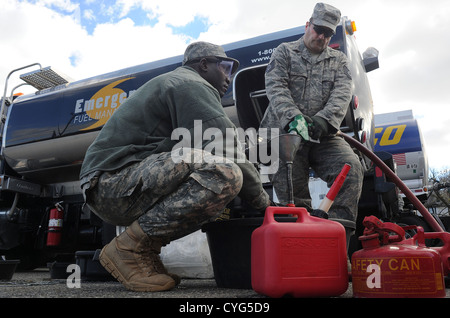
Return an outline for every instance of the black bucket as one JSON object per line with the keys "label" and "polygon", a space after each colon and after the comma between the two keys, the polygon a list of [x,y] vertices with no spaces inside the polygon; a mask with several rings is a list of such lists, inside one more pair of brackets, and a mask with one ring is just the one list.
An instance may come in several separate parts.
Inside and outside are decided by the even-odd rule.
{"label": "black bucket", "polygon": [[47,267],[49,268],[50,276],[51,279],[67,279],[68,277],[71,273],[67,273],[67,268],[73,263],[69,262],[63,262],[55,261],[51,263],[47,263]]}
{"label": "black bucket", "polygon": [[[225,221],[218,221],[208,223],[202,226],[202,231],[206,233],[210,251],[215,280],[218,287],[224,288],[247,289],[252,289],[251,280],[251,236],[254,230],[262,225],[264,218],[261,217],[252,218],[232,219]],[[291,217],[280,217],[275,219],[279,222],[295,222],[297,218]]]}
{"label": "black bucket", "polygon": [[21,262],[18,260],[0,260],[0,281],[8,281],[12,279],[13,275],[15,272],[17,265]]}
{"label": "black bucket", "polygon": [[80,266],[81,276],[81,281],[115,281],[114,277],[100,264],[99,257],[101,250],[99,249],[94,251],[78,251],[75,253],[76,259],[76,265]]}

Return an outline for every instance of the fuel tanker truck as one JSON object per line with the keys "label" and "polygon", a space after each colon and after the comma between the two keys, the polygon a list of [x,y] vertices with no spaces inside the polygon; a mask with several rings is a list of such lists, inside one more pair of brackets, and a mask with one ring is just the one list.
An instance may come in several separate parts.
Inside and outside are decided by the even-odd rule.
{"label": "fuel tanker truck", "polygon": [[[402,111],[375,115],[375,141],[374,145],[375,151],[384,151],[393,155],[393,159],[396,166],[396,173],[421,201],[424,202],[428,199],[427,195],[429,186],[428,179],[428,174],[429,166],[424,141],[418,121],[414,118],[412,110]],[[404,197],[404,194],[400,194]]]}
{"label": "fuel tanker truck", "polygon": [[[0,254],[7,259],[20,259],[21,268],[34,268],[52,260],[71,258],[76,251],[99,249],[116,235],[116,228],[100,220],[84,203],[79,181],[79,172],[87,149],[114,111],[144,83],[161,74],[181,66],[182,56],[175,56],[167,59],[127,68],[83,80],[73,81],[49,67],[44,67],[37,63],[16,69],[7,76],[1,106],[1,134],[2,140],[0,168]],[[268,103],[264,87],[264,73],[272,53],[280,43],[297,40],[304,34],[305,26],[290,29],[261,36],[223,46],[228,56],[238,59],[241,63],[228,92],[222,99],[224,109],[237,126],[244,129],[257,128]],[[372,98],[366,73],[378,68],[377,50],[369,49],[362,57],[356,45],[354,34],[356,26],[348,17],[343,17],[330,43],[333,49],[342,51],[348,56],[353,77],[353,97],[341,126],[341,131],[373,150],[375,136]],[[397,189],[384,175],[375,174],[370,160],[355,149],[360,155],[366,174],[359,212],[361,217],[371,214],[390,221],[399,215]],[[24,84],[33,86],[36,90],[33,94],[20,95],[18,87],[8,88],[9,78],[14,75],[20,77]],[[252,217],[238,202],[231,205],[232,215],[239,217]],[[394,169],[392,156],[385,153],[382,158]],[[268,192],[272,193],[270,182],[264,184]]]}

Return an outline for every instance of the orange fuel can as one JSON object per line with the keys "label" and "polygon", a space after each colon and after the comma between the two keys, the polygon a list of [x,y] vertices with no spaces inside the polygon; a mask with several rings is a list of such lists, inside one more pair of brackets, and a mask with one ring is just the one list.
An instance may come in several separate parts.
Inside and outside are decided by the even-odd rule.
{"label": "orange fuel can", "polygon": [[363,249],[352,254],[352,282],[353,296],[359,298],[440,298],[446,296],[442,261],[439,252],[426,246],[422,227],[415,227],[419,233],[415,244],[410,244],[415,240],[405,239],[405,229],[393,223],[384,223],[375,217],[371,216],[364,219],[365,230],[364,235],[359,238],[362,242]]}
{"label": "orange fuel can", "polygon": [[[346,292],[348,287],[348,277],[345,229],[340,223],[311,216],[306,209],[291,207],[268,207],[266,211],[262,226],[253,231],[251,239],[251,275],[252,287],[257,293],[276,298],[288,295],[295,297],[317,297],[338,296]],[[297,217],[296,222],[277,222],[273,216],[288,215]]]}

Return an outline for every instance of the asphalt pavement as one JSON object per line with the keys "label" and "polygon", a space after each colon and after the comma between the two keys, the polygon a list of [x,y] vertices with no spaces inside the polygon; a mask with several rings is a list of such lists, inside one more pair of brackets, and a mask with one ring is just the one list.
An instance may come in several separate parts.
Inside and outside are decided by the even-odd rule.
{"label": "asphalt pavement", "polygon": [[0,281],[0,298],[255,298],[262,297],[250,289],[236,289],[218,288],[214,279],[182,279],[180,285],[170,291],[150,293],[129,291],[120,283],[114,280],[106,281],[88,281],[80,280],[78,287],[74,280],[66,279],[52,279],[48,269],[44,268],[32,271],[16,272],[10,281]]}
{"label": "asphalt pavement", "polygon": [[[226,299],[267,299],[268,297],[260,295],[251,289],[218,288],[214,279],[182,279],[180,285],[170,291],[150,293],[134,292],[128,290],[120,283],[112,279],[105,281],[94,281],[82,280],[77,282],[70,279],[52,279],[48,268],[41,268],[31,271],[16,271],[10,281],[0,281],[0,298],[108,298],[153,298],[160,299],[164,298],[193,299],[211,298]],[[352,285],[350,281],[347,291],[343,294],[334,298],[353,298]],[[446,294],[446,298],[450,298],[450,287],[447,283]]]}
{"label": "asphalt pavement", "polygon": [[[219,288],[214,279],[182,279],[180,285],[170,291],[150,293],[133,292],[125,289],[123,285],[113,279],[105,281],[78,281],[67,279],[52,279],[48,268],[41,268],[31,271],[17,271],[9,281],[0,281],[0,308],[14,307],[22,313],[33,313],[46,308],[58,308],[59,313],[86,311],[90,314],[97,313],[105,315],[105,313],[117,314],[124,311],[139,310],[161,309],[168,315],[195,314],[196,317],[207,316],[217,317],[232,314],[264,313],[289,315],[299,309],[314,308],[320,308],[320,313],[348,312],[355,303],[370,305],[379,304],[387,305],[391,304],[389,311],[403,307],[394,304],[405,304],[396,300],[379,300],[375,303],[353,298],[352,286],[350,281],[348,289],[344,294],[335,297],[312,299],[300,299],[288,298],[274,299],[261,295],[250,289],[241,289]],[[450,288],[447,284],[446,299],[435,299],[434,308],[449,307]],[[419,306],[416,298],[413,304]],[[26,301],[31,301],[29,307]]]}

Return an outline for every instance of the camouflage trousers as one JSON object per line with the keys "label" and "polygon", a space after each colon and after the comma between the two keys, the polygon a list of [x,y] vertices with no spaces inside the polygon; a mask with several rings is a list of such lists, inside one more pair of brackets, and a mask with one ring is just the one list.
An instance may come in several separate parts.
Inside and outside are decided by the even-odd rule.
{"label": "camouflage trousers", "polygon": [[86,192],[86,204],[101,218],[110,224],[127,226],[136,220],[147,235],[163,238],[167,241],[175,240],[200,229],[202,224],[219,216],[227,204],[239,194],[243,181],[242,172],[236,164],[221,157],[215,157],[209,153],[196,149],[189,149],[183,153],[181,160],[173,160],[172,153],[164,153],[153,155],[140,162],[128,166],[118,171],[102,173],[97,180],[91,181],[91,186]]}
{"label": "camouflage trousers", "polygon": [[[363,180],[363,169],[358,157],[347,143],[342,138],[334,136],[321,138],[321,143],[317,144],[308,142],[301,145],[294,160],[293,167],[293,178],[294,200],[295,205],[311,209],[311,198],[308,185],[309,179],[309,168],[311,167],[318,176],[330,187],[346,163],[352,167],[349,172],[346,179],[329,212],[329,217],[356,221],[359,199],[361,195]],[[285,163],[281,162],[279,168],[276,174],[270,176],[273,185],[278,199],[281,204],[286,205],[289,200],[287,177],[287,167]]]}

